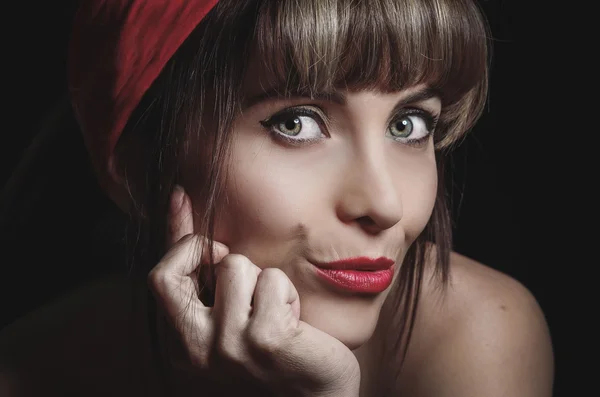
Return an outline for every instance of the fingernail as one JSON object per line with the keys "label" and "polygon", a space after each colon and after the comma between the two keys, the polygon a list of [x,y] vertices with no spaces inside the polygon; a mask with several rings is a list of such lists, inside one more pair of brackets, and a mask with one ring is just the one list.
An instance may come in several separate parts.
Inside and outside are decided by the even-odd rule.
{"label": "fingernail", "polygon": [[222,243],[215,241],[214,240],[214,245],[215,249],[226,250],[228,250],[228,247]]}
{"label": "fingernail", "polygon": [[229,252],[229,248],[225,245],[216,241],[213,241],[213,254],[214,256],[218,256],[226,254]]}

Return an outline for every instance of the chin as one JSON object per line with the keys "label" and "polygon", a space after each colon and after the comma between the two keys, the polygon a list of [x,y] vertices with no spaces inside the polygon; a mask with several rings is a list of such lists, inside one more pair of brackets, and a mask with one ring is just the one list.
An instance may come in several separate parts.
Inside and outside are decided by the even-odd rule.
{"label": "chin", "polygon": [[367,299],[360,297],[347,297],[335,299],[324,299],[313,295],[302,299],[300,319],[312,326],[336,338],[351,350],[357,349],[369,341],[376,328],[383,301],[383,296]]}

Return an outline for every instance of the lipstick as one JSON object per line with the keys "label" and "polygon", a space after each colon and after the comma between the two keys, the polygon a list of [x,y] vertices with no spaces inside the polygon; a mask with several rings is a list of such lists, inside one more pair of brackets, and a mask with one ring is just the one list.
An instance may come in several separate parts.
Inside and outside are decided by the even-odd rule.
{"label": "lipstick", "polygon": [[360,293],[375,294],[383,292],[390,286],[393,279],[394,271],[394,261],[384,257],[374,259],[366,257],[357,257],[333,262],[321,263],[315,264],[317,275],[329,284],[347,291]]}

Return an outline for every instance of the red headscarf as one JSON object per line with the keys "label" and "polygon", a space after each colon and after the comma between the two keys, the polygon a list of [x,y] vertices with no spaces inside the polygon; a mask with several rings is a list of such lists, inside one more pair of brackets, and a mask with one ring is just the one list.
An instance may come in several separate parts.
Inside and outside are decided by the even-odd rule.
{"label": "red headscarf", "polygon": [[106,190],[114,181],[112,177],[111,159],[114,148],[131,114],[165,65],[193,30],[219,0],[82,0],[74,22],[69,50],[68,65],[68,77],[69,89],[74,110],[83,132],[85,142],[100,184]]}

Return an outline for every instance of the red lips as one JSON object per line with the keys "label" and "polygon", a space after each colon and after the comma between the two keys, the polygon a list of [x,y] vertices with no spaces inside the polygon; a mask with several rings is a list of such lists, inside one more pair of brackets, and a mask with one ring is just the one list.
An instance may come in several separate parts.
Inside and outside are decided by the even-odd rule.
{"label": "red lips", "polygon": [[317,275],[330,285],[347,291],[360,293],[375,294],[383,292],[390,286],[393,279],[394,271],[394,261],[388,258],[382,257],[378,258],[356,257],[337,261],[316,264]]}

